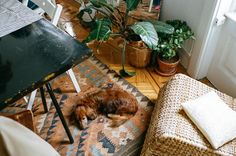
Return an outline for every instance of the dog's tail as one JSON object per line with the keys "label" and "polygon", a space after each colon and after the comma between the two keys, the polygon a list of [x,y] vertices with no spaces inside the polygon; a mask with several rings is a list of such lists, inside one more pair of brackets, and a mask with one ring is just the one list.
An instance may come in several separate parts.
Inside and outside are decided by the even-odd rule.
{"label": "dog's tail", "polygon": [[126,114],[121,116],[122,115],[112,114],[108,114],[108,116],[111,120],[111,122],[109,126],[112,127],[117,127],[121,125],[131,118],[133,115]]}

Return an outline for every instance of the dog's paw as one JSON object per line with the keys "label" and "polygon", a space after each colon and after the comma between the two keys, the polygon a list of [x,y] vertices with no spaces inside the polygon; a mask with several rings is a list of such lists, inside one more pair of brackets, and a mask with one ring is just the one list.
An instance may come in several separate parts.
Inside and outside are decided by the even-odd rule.
{"label": "dog's paw", "polygon": [[114,119],[118,119],[122,118],[122,116],[117,114],[108,114],[107,116],[113,120]]}
{"label": "dog's paw", "polygon": [[88,117],[89,119],[93,120],[97,118],[97,113],[93,112],[94,113],[90,113]]}

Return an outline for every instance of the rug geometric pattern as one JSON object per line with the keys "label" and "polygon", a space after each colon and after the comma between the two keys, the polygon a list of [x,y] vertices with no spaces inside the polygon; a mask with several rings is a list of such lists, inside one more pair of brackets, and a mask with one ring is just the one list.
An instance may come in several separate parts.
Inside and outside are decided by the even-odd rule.
{"label": "rug geometric pattern", "polygon": [[[81,88],[81,92],[79,94],[75,93],[72,85],[67,75],[65,74],[59,77],[52,82],[55,94],[73,137],[75,142],[73,144],[69,144],[68,138],[64,130],[58,115],[55,110],[48,95],[46,95],[49,112],[45,114],[43,110],[42,102],[38,95],[33,106],[33,110],[39,135],[48,142],[63,156],[84,156],[91,155],[95,156],[110,155],[136,155],[140,152],[145,135],[146,130],[147,130],[154,104],[146,97],[115,72],[110,69],[93,56],[72,69],[74,71],[79,84]],[[103,86],[108,83],[113,83],[115,87],[121,88],[129,92],[135,96],[139,104],[139,108],[135,116],[119,127],[113,128],[109,127],[109,119],[102,115],[98,116],[95,120],[90,121],[88,127],[82,130],[79,129],[73,120],[72,111],[78,97],[91,91],[95,88],[98,88]],[[26,108],[26,103],[22,100],[20,100],[3,110],[5,112],[17,112]]]}

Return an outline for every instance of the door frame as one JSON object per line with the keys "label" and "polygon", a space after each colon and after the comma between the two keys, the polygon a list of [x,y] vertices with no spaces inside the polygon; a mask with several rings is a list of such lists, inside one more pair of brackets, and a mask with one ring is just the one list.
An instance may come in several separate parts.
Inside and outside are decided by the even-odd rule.
{"label": "door frame", "polygon": [[215,45],[218,41],[213,38],[217,37],[217,31],[219,31],[218,27],[214,27],[216,26],[216,17],[220,17],[220,13],[219,11],[220,5],[229,0],[214,0],[213,5],[211,1],[206,1],[206,5],[203,9],[203,13],[201,19],[201,23],[199,28],[201,31],[200,37],[202,38],[199,42],[197,38],[196,40],[192,54],[190,59],[189,64],[187,71],[190,76],[196,79],[200,79],[204,77],[206,77],[209,67],[211,63],[212,57],[214,53],[214,49]]}

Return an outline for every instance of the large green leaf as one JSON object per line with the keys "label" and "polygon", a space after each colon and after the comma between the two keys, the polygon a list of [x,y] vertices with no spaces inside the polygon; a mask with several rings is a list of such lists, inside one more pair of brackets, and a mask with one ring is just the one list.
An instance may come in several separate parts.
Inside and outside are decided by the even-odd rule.
{"label": "large green leaf", "polygon": [[82,9],[77,15],[76,14],[77,18],[80,18],[78,19],[82,21],[83,19],[83,15],[87,12],[89,14],[91,14],[92,11],[91,8],[84,8],[86,9]]}
{"label": "large green leaf", "polygon": [[157,49],[158,41],[158,36],[156,31],[153,25],[149,22],[139,22],[135,23],[135,24],[131,26],[131,28],[136,34],[140,36],[144,43],[151,49],[155,50]]}
{"label": "large green leaf", "polygon": [[138,4],[139,4],[140,0],[126,0],[125,3],[126,1],[127,8],[130,12],[131,11],[137,8]]}
{"label": "large green leaf", "polygon": [[174,27],[173,26],[161,21],[153,20],[148,20],[148,22],[152,23],[156,31],[156,32],[161,33],[169,34],[173,34],[174,30]]}
{"label": "large green leaf", "polygon": [[[95,25],[95,21],[92,14],[93,12],[93,11],[91,6],[85,8],[81,10],[80,11],[77,15],[76,15],[78,19],[79,19],[81,24],[84,26],[91,28]],[[85,19],[83,18],[84,16],[84,14],[86,18]]]}
{"label": "large green leaf", "polygon": [[106,0],[90,0],[90,1],[93,5],[94,6],[98,8],[105,7],[106,8],[112,12],[114,12],[114,7],[110,4],[108,4]]}
{"label": "large green leaf", "polygon": [[98,7],[102,7],[102,4],[106,4],[107,3],[106,0],[90,0],[90,1],[94,6],[100,8]]}
{"label": "large green leaf", "polygon": [[131,77],[136,75],[136,72],[130,72],[124,69],[121,69],[119,72],[122,77]]}
{"label": "large green leaf", "polygon": [[108,40],[109,37],[112,31],[111,30],[111,26],[112,24],[110,20],[106,19],[100,19],[96,20],[96,25],[93,29],[92,32],[91,30],[88,36],[83,42],[87,43],[88,42],[92,41],[93,40],[103,41]]}

